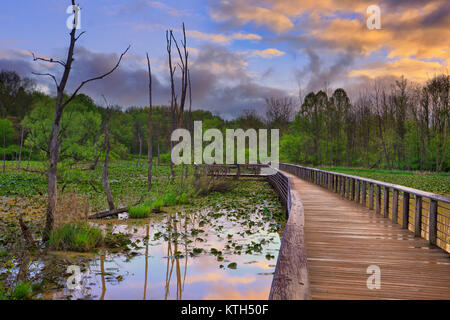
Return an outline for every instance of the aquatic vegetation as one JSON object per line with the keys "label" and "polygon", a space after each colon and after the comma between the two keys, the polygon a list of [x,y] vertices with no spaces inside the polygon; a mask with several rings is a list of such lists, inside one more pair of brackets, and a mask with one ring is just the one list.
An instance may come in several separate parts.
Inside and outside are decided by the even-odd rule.
{"label": "aquatic vegetation", "polygon": [[103,241],[103,236],[102,232],[98,227],[92,226],[85,222],[79,222],[75,223],[68,223],[58,226],[56,226],[50,236],[49,245],[53,250],[67,251],[88,252],[100,246]]}
{"label": "aquatic vegetation", "polygon": [[134,219],[138,219],[147,218],[150,214],[152,210],[152,206],[144,203],[136,206],[130,207],[128,211],[129,215],[129,218]]}

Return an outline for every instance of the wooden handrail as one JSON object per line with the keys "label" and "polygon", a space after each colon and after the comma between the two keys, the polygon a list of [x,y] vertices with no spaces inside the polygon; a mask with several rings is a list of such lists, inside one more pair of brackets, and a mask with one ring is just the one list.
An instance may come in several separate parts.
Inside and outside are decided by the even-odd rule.
{"label": "wooden handrail", "polygon": [[280,163],[280,166],[288,166],[297,167],[314,171],[319,172],[325,173],[332,174],[336,176],[342,176],[348,178],[355,179],[366,182],[371,183],[378,185],[383,186],[412,194],[423,197],[429,198],[433,200],[442,202],[450,204],[450,197],[448,197],[441,195],[420,190],[400,185],[385,182],[372,179],[335,172],[322,170],[320,169],[291,164],[284,163]]}
{"label": "wooden handrail", "polygon": [[[413,232],[415,236],[427,239],[431,245],[436,245],[450,253],[450,232],[446,228],[450,229],[450,216],[438,212],[439,202],[443,203],[450,204],[450,198],[445,196],[394,184],[384,182],[362,177],[334,172],[292,164],[280,163],[280,169],[284,170],[301,178],[322,186],[332,191],[342,195],[347,199],[361,203],[366,206],[367,191],[366,184],[368,184],[369,193],[368,206],[370,210],[375,209],[378,214],[383,214],[383,216],[388,218],[390,213],[394,222],[399,223],[398,219],[399,205],[399,191],[403,192],[402,225],[403,229],[409,229],[409,220],[411,216],[409,211],[410,203],[410,194],[414,195]],[[427,218],[424,214],[423,201],[424,197],[429,199],[429,213]],[[389,195],[392,189],[392,204],[391,206]],[[428,228],[423,228],[422,224],[426,225],[426,220],[428,223]],[[438,215],[440,215],[444,218],[439,222]],[[442,210],[450,210],[450,208],[442,207]],[[439,229],[438,224],[444,227]],[[381,205],[385,210],[381,211]]]}
{"label": "wooden handrail", "polygon": [[276,173],[272,175],[268,176],[268,180],[277,191],[279,196],[286,208],[287,220],[282,238],[276,266],[269,296],[269,300],[300,300],[311,299],[308,276],[306,253],[303,234],[304,222],[304,210],[298,192],[291,188],[291,182],[288,176],[276,169]]}

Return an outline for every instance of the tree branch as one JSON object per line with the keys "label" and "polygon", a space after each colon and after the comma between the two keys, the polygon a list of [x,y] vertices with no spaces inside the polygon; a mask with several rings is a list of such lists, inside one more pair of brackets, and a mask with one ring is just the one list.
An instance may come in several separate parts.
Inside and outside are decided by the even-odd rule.
{"label": "tree branch", "polygon": [[61,66],[65,67],[66,65],[65,63],[59,60],[55,60],[52,58],[47,59],[47,58],[38,57],[37,58],[33,52],[31,52],[34,61],[38,61],[38,60],[50,63],[56,63],[61,65]]}
{"label": "tree branch", "polygon": [[55,84],[57,88],[58,89],[59,89],[59,85],[58,84],[55,76],[49,73],[42,73],[32,72],[32,74],[42,76],[49,76],[53,79]]}
{"label": "tree branch", "polygon": [[68,100],[64,102],[63,106],[65,107],[68,103],[70,103],[81,89],[86,84],[93,81],[102,79],[114,72],[119,66],[123,57],[128,51],[130,49],[131,45],[129,45],[127,49],[122,53],[118,61],[114,67],[108,72],[100,76],[95,77],[84,81],[80,84]]}

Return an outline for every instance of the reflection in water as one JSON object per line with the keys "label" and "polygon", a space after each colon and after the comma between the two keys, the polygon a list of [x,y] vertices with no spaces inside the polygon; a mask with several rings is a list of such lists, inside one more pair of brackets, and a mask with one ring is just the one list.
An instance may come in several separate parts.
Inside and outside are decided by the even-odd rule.
{"label": "reflection in water", "polygon": [[[145,224],[139,224],[134,221],[127,222],[114,220],[113,225],[101,227],[112,228],[112,232],[126,232],[132,235],[133,244],[128,254],[106,252],[93,259],[82,276],[83,280],[81,289],[72,291],[65,288],[49,296],[54,299],[86,299],[233,299],[267,299],[274,271],[280,243],[279,235],[271,226],[274,222],[268,219],[265,212],[256,208],[249,214],[244,210],[229,208],[223,210],[216,207],[214,211],[209,210],[154,216]],[[231,263],[237,263],[237,269],[227,268]]]}
{"label": "reflection in water", "polygon": [[148,255],[149,237],[149,225],[147,225],[146,228],[146,235],[145,240],[146,244],[145,255],[145,276],[144,289],[144,293],[143,300],[146,300],[147,289],[148,275]]}
{"label": "reflection in water", "polygon": [[106,291],[105,274],[104,264],[105,256],[103,253],[100,257],[101,274],[102,288],[102,293],[100,299],[100,300],[104,300],[105,295]]}

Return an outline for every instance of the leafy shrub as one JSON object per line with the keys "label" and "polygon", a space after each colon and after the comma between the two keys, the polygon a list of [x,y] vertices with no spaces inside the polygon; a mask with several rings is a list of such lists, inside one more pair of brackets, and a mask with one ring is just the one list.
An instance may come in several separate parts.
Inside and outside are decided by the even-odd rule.
{"label": "leafy shrub", "polygon": [[152,208],[152,206],[144,203],[136,206],[130,207],[128,211],[129,215],[130,218],[134,219],[138,219],[147,218],[151,212]]}
{"label": "leafy shrub", "polygon": [[98,228],[90,225],[86,222],[78,222],[76,223],[67,223],[57,227],[51,232],[49,243],[51,248],[55,250],[67,251],[87,252],[101,245],[103,238],[102,231]]}

